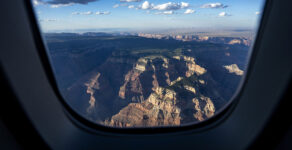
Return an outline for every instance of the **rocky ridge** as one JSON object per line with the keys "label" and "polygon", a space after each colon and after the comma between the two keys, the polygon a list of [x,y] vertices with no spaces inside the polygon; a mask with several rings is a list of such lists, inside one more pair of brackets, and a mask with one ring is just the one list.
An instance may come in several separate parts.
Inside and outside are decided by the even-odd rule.
{"label": "rocky ridge", "polygon": [[[196,64],[194,57],[180,56],[175,56],[172,58],[168,58],[161,56],[148,56],[139,59],[133,66],[133,67],[125,76],[124,84],[120,87],[119,96],[122,99],[132,98],[126,96],[133,96],[133,93],[138,94],[134,97],[139,97],[139,101],[128,104],[127,106],[120,110],[120,112],[104,122],[105,125],[119,127],[163,126],[176,126],[180,125],[183,119],[181,114],[183,110],[192,110],[194,120],[201,121],[214,115],[215,111],[215,106],[210,98],[196,92],[196,89],[190,85],[185,85],[180,88],[180,90],[190,93],[194,97],[191,99],[185,99],[182,101],[188,101],[185,107],[177,103],[182,99],[177,91],[171,88],[173,87],[184,79],[193,76],[200,76],[206,73],[206,69]],[[168,69],[169,61],[178,60],[184,62],[187,69],[184,77],[179,76],[176,80],[170,81],[170,75],[166,70],[164,75],[166,79],[165,82],[165,87],[160,86],[157,80],[156,69],[158,66],[152,62],[158,59],[162,60],[161,68]],[[140,77],[143,72],[147,71],[147,65],[151,66],[153,72],[152,79],[152,92],[144,101],[143,90],[140,80]],[[205,84],[205,80],[198,80],[197,82],[201,84]],[[132,94],[126,94],[131,92]]]}
{"label": "rocky ridge", "polygon": [[158,39],[172,39],[186,42],[187,41],[207,42],[218,43],[223,43],[232,45],[237,44],[242,44],[248,46],[252,45],[251,44],[251,41],[245,38],[240,38],[222,37],[212,37],[208,36],[190,35],[171,35],[157,34],[139,33],[138,36],[140,37]]}
{"label": "rocky ridge", "polygon": [[229,73],[233,73],[239,76],[242,76],[244,72],[244,71],[239,68],[237,64],[230,64],[232,65],[227,65],[223,66],[225,69],[229,71]]}
{"label": "rocky ridge", "polygon": [[95,90],[99,90],[100,89],[100,85],[98,81],[99,77],[100,77],[100,73],[98,71],[97,75],[92,78],[91,79],[88,83],[85,83],[85,85],[87,88],[86,94],[87,92],[90,96],[89,103],[90,104],[88,108],[87,107],[87,112],[90,113],[91,113],[95,106],[95,104],[96,100],[94,96]]}

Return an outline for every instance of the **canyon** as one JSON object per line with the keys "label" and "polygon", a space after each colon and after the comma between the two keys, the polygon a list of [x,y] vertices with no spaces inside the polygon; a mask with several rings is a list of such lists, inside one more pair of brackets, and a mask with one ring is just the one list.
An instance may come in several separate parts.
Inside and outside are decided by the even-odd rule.
{"label": "canyon", "polygon": [[195,40],[179,40],[187,38],[184,36],[177,36],[174,38],[167,38],[162,36],[140,35],[139,36],[127,35],[95,34],[59,34],[46,34],[46,38],[52,59],[52,63],[61,93],[69,105],[84,117],[98,124],[113,127],[118,127],[122,128],[133,127],[177,126],[200,122],[210,118],[220,111],[231,98],[237,88],[246,66],[246,58],[249,45],[243,41],[247,39],[216,37],[201,37]]}

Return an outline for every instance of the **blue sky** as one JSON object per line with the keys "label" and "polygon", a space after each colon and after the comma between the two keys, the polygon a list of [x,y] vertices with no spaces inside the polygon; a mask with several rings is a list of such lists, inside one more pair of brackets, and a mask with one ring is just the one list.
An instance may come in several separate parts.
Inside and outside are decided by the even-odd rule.
{"label": "blue sky", "polygon": [[247,28],[252,29],[256,28],[259,20],[263,5],[264,0],[220,0],[216,1],[212,0],[32,0],[39,21],[41,26],[42,30],[46,32],[53,31],[91,29],[117,28],[138,29],[174,28],[213,28],[224,29],[228,28],[237,29]]}

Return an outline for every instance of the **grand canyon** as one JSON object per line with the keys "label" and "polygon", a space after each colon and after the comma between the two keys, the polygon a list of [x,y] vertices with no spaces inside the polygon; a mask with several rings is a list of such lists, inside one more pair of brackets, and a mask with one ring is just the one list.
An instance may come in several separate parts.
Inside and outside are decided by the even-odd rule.
{"label": "grand canyon", "polygon": [[248,51],[251,45],[251,39],[245,37],[192,35],[173,35],[142,33],[131,34],[92,32],[84,33],[45,33],[44,37],[47,43],[48,50],[59,89],[65,100],[71,107],[81,115],[94,122],[101,125],[113,127],[146,127],[169,126],[178,126],[201,122],[213,116],[222,110],[231,99],[238,87],[246,67]]}

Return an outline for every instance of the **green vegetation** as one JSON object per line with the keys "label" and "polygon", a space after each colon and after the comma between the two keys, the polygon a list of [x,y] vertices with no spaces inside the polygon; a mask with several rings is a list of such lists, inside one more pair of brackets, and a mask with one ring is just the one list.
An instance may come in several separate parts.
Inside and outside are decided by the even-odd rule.
{"label": "green vegetation", "polygon": [[164,49],[143,49],[139,50],[133,50],[129,53],[133,55],[142,54],[163,54],[169,51],[170,50]]}

